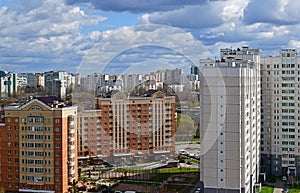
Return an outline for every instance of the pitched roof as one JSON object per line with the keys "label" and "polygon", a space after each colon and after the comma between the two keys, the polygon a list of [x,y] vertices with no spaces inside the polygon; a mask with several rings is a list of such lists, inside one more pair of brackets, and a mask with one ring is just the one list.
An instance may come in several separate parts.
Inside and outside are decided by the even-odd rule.
{"label": "pitched roof", "polygon": [[57,103],[63,103],[64,101],[58,97],[56,96],[44,96],[42,97],[37,97],[38,100],[49,106],[50,106],[56,102]]}

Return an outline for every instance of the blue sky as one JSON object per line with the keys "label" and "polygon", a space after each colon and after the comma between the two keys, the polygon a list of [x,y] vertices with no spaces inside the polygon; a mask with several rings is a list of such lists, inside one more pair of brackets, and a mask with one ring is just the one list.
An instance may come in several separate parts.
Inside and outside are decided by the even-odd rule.
{"label": "blue sky", "polygon": [[[170,63],[175,63],[169,56],[176,56],[172,53],[178,53],[192,59],[204,57],[218,57],[220,48],[236,48],[245,45],[262,50],[262,55],[277,55],[282,48],[300,48],[300,16],[297,10],[300,6],[300,1],[290,0],[197,0],[111,0],[107,1],[73,0],[0,0],[0,70],[20,72],[41,72],[49,70],[65,70],[71,72],[75,72],[79,69],[89,68],[88,72],[100,70],[117,56],[126,62],[126,50],[134,50],[133,47],[144,45],[159,45],[152,47],[156,49],[163,47],[168,48],[169,53],[151,51],[150,55],[157,52],[157,58],[170,59]],[[143,57],[144,53],[134,54],[138,62],[149,63],[149,57]],[[168,61],[157,60],[157,63],[167,65]],[[182,58],[178,57],[178,67],[182,66]],[[133,65],[135,61],[131,56],[128,61]],[[152,56],[151,62],[156,63]]]}

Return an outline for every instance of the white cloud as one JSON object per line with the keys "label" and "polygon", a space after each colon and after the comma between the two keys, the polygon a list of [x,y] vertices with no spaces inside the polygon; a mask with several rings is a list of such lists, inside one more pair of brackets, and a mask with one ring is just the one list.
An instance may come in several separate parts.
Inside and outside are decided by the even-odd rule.
{"label": "white cloud", "polygon": [[183,7],[189,5],[196,5],[203,4],[207,2],[207,0],[183,0],[185,1],[179,0],[150,0],[152,1],[146,0],[104,0],[100,1],[86,0],[67,0],[66,2],[69,4],[88,3],[92,4],[97,9],[108,11],[122,12],[126,11],[134,13],[139,13],[159,11],[164,11],[175,10]]}
{"label": "white cloud", "polygon": [[140,17],[140,23],[153,23],[164,24],[183,28],[191,32],[205,45],[210,47],[214,46],[219,47],[221,41],[226,45],[236,45],[245,42],[249,45],[252,45],[256,48],[262,48],[266,52],[270,52],[275,49],[277,50],[284,46],[286,46],[291,39],[299,39],[300,35],[297,33],[300,29],[300,16],[297,11],[300,6],[300,1],[288,0],[268,0],[264,1],[254,0],[247,0],[243,1],[237,0],[229,0],[225,1],[211,1],[206,4],[203,4],[195,6],[186,6],[179,9],[169,11],[152,13],[146,14]]}
{"label": "white cloud", "polygon": [[299,23],[300,17],[298,13],[298,9],[300,6],[300,1],[290,0],[267,0],[261,1],[257,0],[253,0],[249,2],[249,4],[245,10],[244,19],[245,23],[254,23],[258,22],[267,23],[271,23],[277,25],[287,25]]}
{"label": "white cloud", "polygon": [[[160,63],[168,63],[179,66],[182,61],[190,61],[197,65],[199,57],[209,57],[209,53],[201,43],[197,40],[191,34],[177,28],[159,25],[139,25],[134,27],[123,27],[117,30],[107,32],[104,39],[103,38],[98,42],[84,59],[80,66],[80,73],[85,74],[89,74],[93,72],[107,72],[108,68],[110,69],[109,73],[115,72],[117,74],[124,71],[135,63],[144,63],[149,60],[156,60]],[[184,63],[190,66],[191,63]]]}
{"label": "white cloud", "polygon": [[[13,7],[0,7],[0,45],[1,43],[0,51],[1,63],[12,64],[4,66],[7,68],[17,65],[27,65],[27,71],[37,70],[35,66],[39,66],[39,70],[43,70],[48,66],[53,68],[57,65],[64,65],[74,68],[77,62],[77,66],[81,58],[85,51],[93,46],[94,42],[98,40],[101,36],[101,32],[92,32],[87,35],[81,34],[81,27],[92,25],[97,25],[106,18],[99,16],[91,15],[87,14],[77,6],[68,6],[59,0],[51,0],[39,1],[41,0],[27,1],[23,0],[21,5]],[[17,68],[14,70],[18,71],[22,68]]]}
{"label": "white cloud", "polygon": [[148,23],[152,23],[166,25],[183,28],[205,28],[218,26],[222,24],[221,11],[217,9],[220,5],[219,1],[214,3],[192,6],[186,6],[180,9],[170,11],[162,12],[158,12],[141,16],[139,22],[143,24]]}

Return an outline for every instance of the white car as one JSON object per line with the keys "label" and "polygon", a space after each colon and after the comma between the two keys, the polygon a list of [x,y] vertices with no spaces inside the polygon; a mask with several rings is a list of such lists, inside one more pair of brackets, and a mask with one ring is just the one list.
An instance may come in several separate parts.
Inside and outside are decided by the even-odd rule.
{"label": "white car", "polygon": [[282,181],[286,181],[287,179],[286,175],[285,177],[284,175],[282,178]]}

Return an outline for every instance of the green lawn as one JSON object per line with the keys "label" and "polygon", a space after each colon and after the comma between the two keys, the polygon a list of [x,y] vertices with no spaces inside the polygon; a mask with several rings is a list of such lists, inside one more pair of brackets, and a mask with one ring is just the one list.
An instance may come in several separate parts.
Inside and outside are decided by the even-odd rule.
{"label": "green lawn", "polygon": [[[134,169],[126,168],[119,168],[115,170],[119,172],[123,172],[127,171],[129,173],[184,173],[195,172],[199,172],[199,168],[179,168],[175,167],[177,168],[165,168],[149,170]],[[196,161],[198,160],[193,160]]]}
{"label": "green lawn", "polygon": [[199,169],[197,168],[161,168],[163,169],[159,169],[158,173],[182,173],[195,172],[199,172]]}
{"label": "green lawn", "polygon": [[290,188],[290,191],[288,192],[293,193],[299,193],[300,191],[300,189],[298,188]]}
{"label": "green lawn", "polygon": [[274,189],[274,187],[266,186],[262,186],[262,192],[260,193],[273,193]]}
{"label": "green lawn", "polygon": [[196,138],[196,137],[192,139],[191,142],[197,142],[195,143],[199,142],[200,144],[200,138]]}

